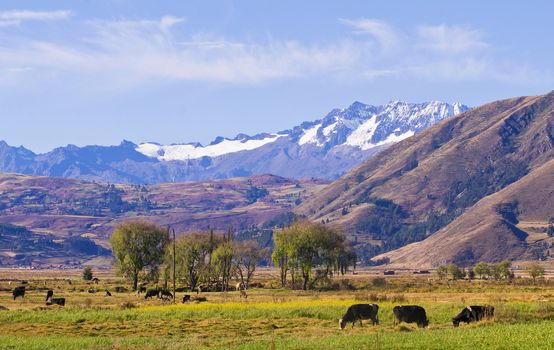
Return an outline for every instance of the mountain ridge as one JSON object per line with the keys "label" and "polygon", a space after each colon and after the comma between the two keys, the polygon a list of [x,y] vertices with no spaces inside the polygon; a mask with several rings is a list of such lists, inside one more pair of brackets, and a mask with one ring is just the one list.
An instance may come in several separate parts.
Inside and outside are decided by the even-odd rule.
{"label": "mountain ridge", "polygon": [[469,108],[461,104],[449,104],[440,102],[412,103],[394,101],[386,105],[376,106],[355,102],[347,108],[333,110],[320,119],[302,123],[294,128],[274,133],[261,133],[251,136],[241,133],[233,138],[217,137],[209,144],[204,146],[197,142],[167,145],[150,142],[139,144],[124,140],[119,146],[89,146],[79,147],[72,145],[56,148],[49,152],[37,154],[22,147],[11,147],[4,142],[0,143],[0,171],[42,176],[50,176],[74,178],[90,181],[143,184],[211,179],[219,179],[268,173],[293,178],[335,178],[379,151],[400,140],[421,131],[439,121]]}
{"label": "mountain ridge", "polygon": [[[480,213],[471,209],[480,201],[524,179],[554,157],[554,92],[541,96],[521,97],[497,101],[477,107],[441,122],[410,138],[395,144],[366,161],[304,203],[297,209],[297,213],[309,216],[312,220],[323,221],[342,228],[365,249],[367,257],[373,257],[374,262],[386,258],[395,266],[409,267],[411,258],[416,266],[430,266],[453,261],[466,265],[482,259],[491,260],[529,256],[533,250],[535,255],[546,256],[548,251],[526,237],[540,237],[541,242],[551,243],[545,232],[548,218],[544,212],[537,219],[544,232],[522,235],[527,228],[500,218],[498,222],[486,222],[492,233],[484,248],[464,245],[453,237],[449,247],[434,253],[432,244],[412,243],[410,249],[401,247],[413,242],[432,242],[433,237],[445,237],[463,233],[473,227],[470,223]],[[494,236],[517,242],[496,254],[491,253],[497,246]],[[524,189],[527,196],[540,190],[537,180]],[[522,215],[521,219],[524,223],[529,218]],[[518,212],[509,214],[517,219]],[[465,228],[456,230],[451,225]],[[509,205],[509,201],[497,204]]]}

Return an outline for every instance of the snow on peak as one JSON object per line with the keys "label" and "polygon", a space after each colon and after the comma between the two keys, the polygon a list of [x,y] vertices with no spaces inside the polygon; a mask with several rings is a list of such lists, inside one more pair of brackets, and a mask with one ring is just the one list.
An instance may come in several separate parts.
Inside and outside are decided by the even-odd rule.
{"label": "snow on peak", "polygon": [[215,157],[230,153],[251,150],[258,148],[275,141],[284,135],[273,134],[261,139],[250,139],[240,138],[233,140],[217,138],[217,142],[206,146],[202,146],[198,144],[181,144],[164,146],[153,143],[144,143],[139,145],[136,149],[138,152],[150,157],[165,161],[197,159],[206,156],[211,157]]}
{"label": "snow on peak", "polygon": [[364,150],[391,143],[400,141],[444,119],[466,111],[468,107],[459,103],[450,104],[437,101],[421,103],[410,103],[396,100],[380,106],[366,105],[360,102],[355,102],[345,109],[334,109],[323,118],[312,122],[305,122],[293,129],[273,134],[259,134],[252,137],[242,133],[233,139],[218,137],[209,145],[203,146],[197,143],[193,144],[161,145],[154,143],[143,143],[136,147],[137,151],[149,157],[167,161],[196,159],[204,157],[216,157],[236,152],[253,150],[276,141],[280,138],[286,138],[291,142],[295,142],[300,146],[312,145],[323,150],[328,150],[336,147],[347,146],[354,147]]}

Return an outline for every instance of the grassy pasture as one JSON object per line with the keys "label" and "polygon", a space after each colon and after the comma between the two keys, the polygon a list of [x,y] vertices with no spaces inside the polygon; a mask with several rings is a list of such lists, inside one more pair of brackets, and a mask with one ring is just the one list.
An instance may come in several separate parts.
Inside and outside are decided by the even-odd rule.
{"label": "grassy pasture", "polygon": [[[14,285],[5,280],[0,280],[0,306],[8,307],[9,311],[0,311],[0,349],[208,349],[318,349],[542,349],[550,349],[554,343],[554,286],[544,283],[535,286],[523,281],[511,284],[489,281],[467,281],[445,282],[435,281],[423,276],[398,276],[377,282],[375,276],[358,276],[338,286],[355,286],[357,290],[344,290],[302,292],[277,289],[250,289],[248,300],[240,300],[238,292],[218,293],[202,293],[208,299],[208,303],[176,305],[158,300],[147,301],[131,292],[114,293],[115,285],[126,285],[123,281],[108,275],[102,277],[98,285],[84,283],[75,276],[70,281],[37,272],[36,278],[28,278],[29,286],[25,299],[12,300],[10,291]],[[375,302],[379,304],[380,326],[363,325],[339,331],[337,321],[349,305],[361,302]],[[393,325],[392,307],[401,304],[419,304],[426,308],[430,324],[429,329],[418,329],[413,325]],[[450,319],[466,305],[488,303],[495,306],[496,312],[494,319],[453,329]],[[64,297],[68,300],[65,308],[43,305],[47,288],[53,288],[57,297]],[[112,291],[113,297],[103,297],[105,288]],[[88,288],[100,289],[97,293],[87,293]],[[180,299],[184,293],[177,293]]]}

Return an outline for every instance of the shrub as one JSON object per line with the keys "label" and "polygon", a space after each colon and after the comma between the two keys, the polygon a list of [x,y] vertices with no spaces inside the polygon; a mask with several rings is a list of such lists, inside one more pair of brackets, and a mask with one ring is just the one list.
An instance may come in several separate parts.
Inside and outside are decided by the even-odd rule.
{"label": "shrub", "polygon": [[91,281],[93,278],[93,272],[91,267],[85,267],[83,271],[83,280],[87,281]]}

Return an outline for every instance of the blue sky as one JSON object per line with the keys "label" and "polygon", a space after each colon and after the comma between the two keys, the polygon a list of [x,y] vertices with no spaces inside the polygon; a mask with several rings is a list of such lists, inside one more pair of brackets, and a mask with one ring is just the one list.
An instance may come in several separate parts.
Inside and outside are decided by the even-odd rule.
{"label": "blue sky", "polygon": [[345,107],[356,100],[371,104],[381,104],[396,99],[414,102],[438,100],[476,105],[506,97],[547,93],[554,88],[554,48],[552,18],[554,7],[549,1],[508,2],[502,1],[144,1],[15,1],[3,0],[0,4],[0,139],[41,152],[66,144],[117,144],[123,139],[139,142],[154,141],[166,144],[195,141],[207,143],[219,135],[231,137],[240,132],[253,133],[278,131],[321,116],[334,107]]}

